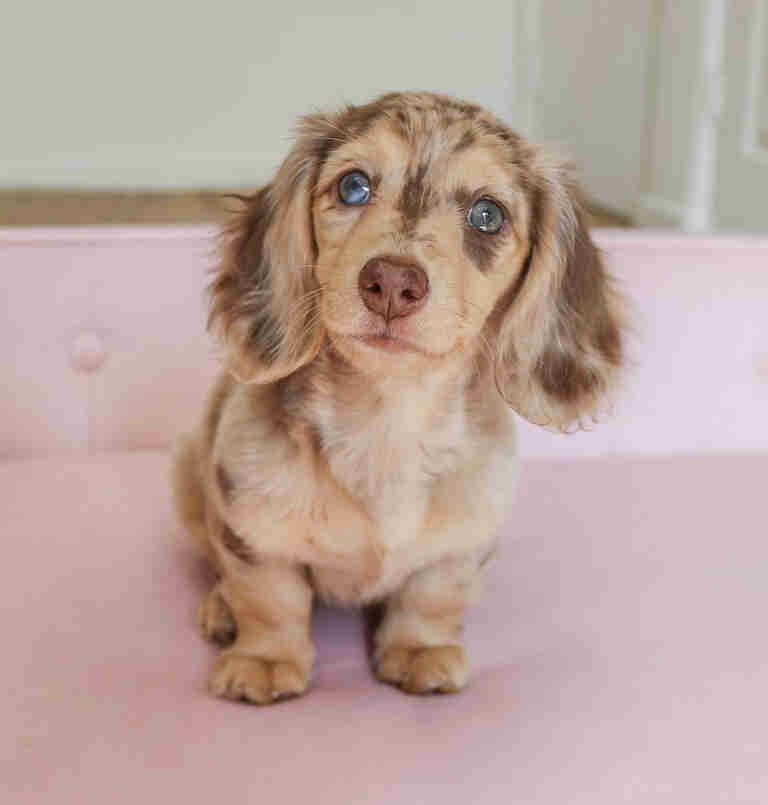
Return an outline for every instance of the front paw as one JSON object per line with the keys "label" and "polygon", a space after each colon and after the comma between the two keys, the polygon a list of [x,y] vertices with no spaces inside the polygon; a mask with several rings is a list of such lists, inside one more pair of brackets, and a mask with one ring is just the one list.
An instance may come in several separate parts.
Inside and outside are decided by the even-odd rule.
{"label": "front paw", "polygon": [[293,662],[279,661],[232,652],[224,652],[217,659],[209,679],[209,691],[219,697],[262,705],[273,703],[281,699],[300,695],[306,691],[308,684],[308,674]]}
{"label": "front paw", "polygon": [[466,685],[468,674],[466,654],[462,646],[446,645],[442,646],[408,648],[394,646],[381,651],[375,663],[375,673],[379,680],[401,687],[405,692],[420,694],[436,692],[445,693],[457,692]]}

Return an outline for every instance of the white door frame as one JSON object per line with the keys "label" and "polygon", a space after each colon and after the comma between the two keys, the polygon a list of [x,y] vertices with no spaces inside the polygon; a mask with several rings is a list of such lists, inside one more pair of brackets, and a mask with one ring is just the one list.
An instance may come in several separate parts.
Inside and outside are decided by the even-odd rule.
{"label": "white door frame", "polygon": [[713,215],[718,137],[718,125],[724,102],[724,87],[723,62],[728,0],[708,0],[704,5],[702,20],[696,93],[697,102],[693,105],[695,117],[688,180],[687,204],[681,224],[684,231],[697,232],[710,231],[713,227]]}

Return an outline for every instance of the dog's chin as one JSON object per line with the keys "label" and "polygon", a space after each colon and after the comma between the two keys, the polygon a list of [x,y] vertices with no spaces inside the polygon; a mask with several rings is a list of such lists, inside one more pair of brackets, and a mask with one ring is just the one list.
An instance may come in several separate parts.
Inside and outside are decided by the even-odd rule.
{"label": "dog's chin", "polygon": [[342,333],[329,331],[329,335],[335,349],[356,368],[366,374],[409,375],[424,371],[430,364],[443,361],[453,350],[436,351],[403,336],[384,333]]}
{"label": "dog's chin", "polygon": [[427,357],[438,357],[437,353],[432,353],[415,344],[407,339],[389,334],[364,334],[362,335],[350,336],[369,348],[394,355],[412,354],[421,355]]}

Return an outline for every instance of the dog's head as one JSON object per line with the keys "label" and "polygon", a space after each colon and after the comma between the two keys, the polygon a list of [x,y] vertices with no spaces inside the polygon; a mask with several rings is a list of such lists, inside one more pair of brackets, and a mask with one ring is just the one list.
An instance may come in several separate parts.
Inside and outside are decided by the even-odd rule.
{"label": "dog's head", "polygon": [[389,94],[365,106],[349,107],[333,116],[312,115],[301,122],[295,146],[269,185],[247,199],[245,210],[229,231],[224,255],[212,285],[211,323],[228,344],[232,371],[244,379],[265,383],[284,377],[313,360],[326,339],[363,373],[422,373],[437,363],[486,359],[498,392],[522,415],[537,423],[563,428],[594,412],[622,360],[620,302],[587,230],[576,189],[568,172],[479,107],[432,94]]}

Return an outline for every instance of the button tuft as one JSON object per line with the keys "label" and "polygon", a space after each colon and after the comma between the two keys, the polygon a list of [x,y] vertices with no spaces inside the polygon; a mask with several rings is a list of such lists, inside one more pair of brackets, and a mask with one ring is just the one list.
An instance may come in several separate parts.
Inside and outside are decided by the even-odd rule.
{"label": "button tuft", "polygon": [[105,347],[101,337],[94,333],[80,333],[74,340],[71,355],[71,364],[76,371],[84,373],[92,373],[101,368],[105,361],[106,355]]}

